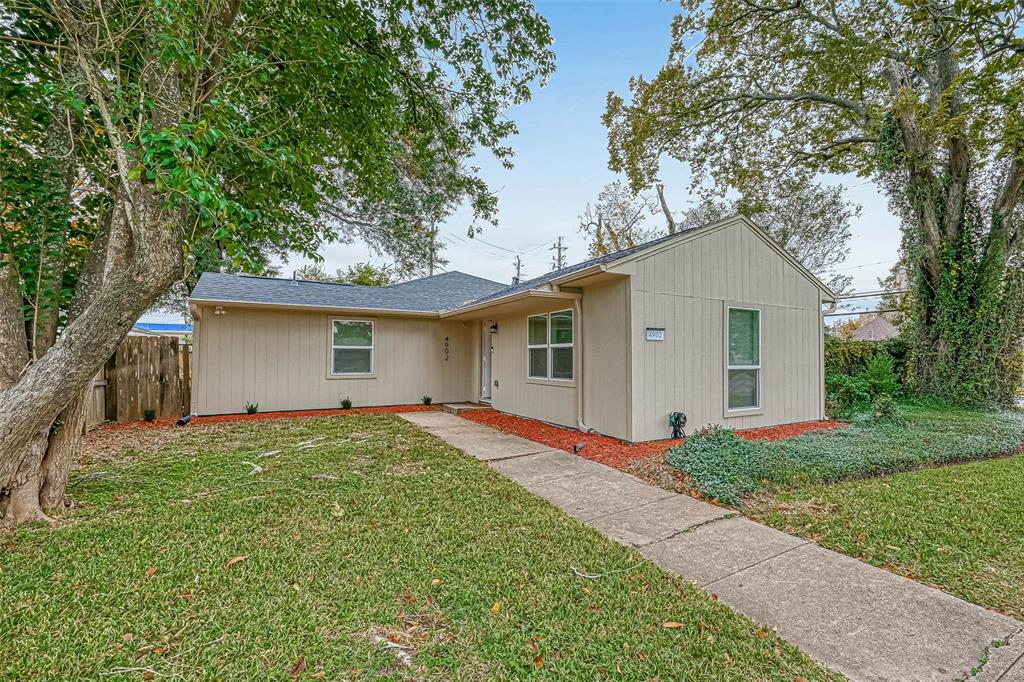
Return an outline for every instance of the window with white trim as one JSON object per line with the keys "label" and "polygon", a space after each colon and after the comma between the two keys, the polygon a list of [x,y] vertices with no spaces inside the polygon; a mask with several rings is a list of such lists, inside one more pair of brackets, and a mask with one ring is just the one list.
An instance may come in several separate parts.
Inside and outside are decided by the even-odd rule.
{"label": "window with white trim", "polygon": [[569,309],[540,315],[530,316],[528,320],[528,378],[568,381],[573,380],[574,362],[574,324],[573,311]]}
{"label": "window with white trim", "polygon": [[761,310],[736,307],[727,307],[727,406],[729,410],[744,410],[760,408],[761,386]]}
{"label": "window with white trim", "polygon": [[348,320],[336,319],[331,321],[332,354],[331,359],[331,374],[339,376],[352,375],[368,375],[373,373],[373,348],[374,322],[365,320]]}

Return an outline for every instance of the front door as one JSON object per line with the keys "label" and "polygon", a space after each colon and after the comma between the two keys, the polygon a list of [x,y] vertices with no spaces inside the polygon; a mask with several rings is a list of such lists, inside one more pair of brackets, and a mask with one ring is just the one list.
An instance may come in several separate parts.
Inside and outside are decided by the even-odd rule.
{"label": "front door", "polygon": [[491,321],[485,320],[482,324],[481,355],[481,400],[490,400],[492,396],[491,386],[492,382],[491,378],[492,356],[493,349],[492,344]]}

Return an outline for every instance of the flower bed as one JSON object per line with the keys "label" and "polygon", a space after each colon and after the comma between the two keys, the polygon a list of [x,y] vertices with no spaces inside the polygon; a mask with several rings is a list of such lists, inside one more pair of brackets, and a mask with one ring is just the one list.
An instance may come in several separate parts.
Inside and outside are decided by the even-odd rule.
{"label": "flower bed", "polygon": [[303,418],[346,415],[351,414],[369,414],[437,411],[441,407],[433,405],[414,404],[410,405],[355,407],[347,409],[337,408],[318,410],[310,410],[254,413],[256,414],[233,414],[199,417],[192,418],[193,423],[216,423],[232,421],[257,421],[269,419],[288,418]]}
{"label": "flower bed", "polygon": [[830,421],[809,421],[766,427],[749,429],[736,431],[736,435],[748,441],[776,441],[796,437],[812,431],[831,429],[846,426],[846,422]]}
{"label": "flower bed", "polygon": [[681,441],[673,440],[654,441],[630,445],[612,437],[595,434],[588,434],[538,421],[499,412],[493,409],[482,409],[463,412],[462,417],[481,424],[571,453],[575,444],[583,443],[584,447],[577,455],[616,468],[625,469],[630,462],[663,452],[673,445],[678,445]]}

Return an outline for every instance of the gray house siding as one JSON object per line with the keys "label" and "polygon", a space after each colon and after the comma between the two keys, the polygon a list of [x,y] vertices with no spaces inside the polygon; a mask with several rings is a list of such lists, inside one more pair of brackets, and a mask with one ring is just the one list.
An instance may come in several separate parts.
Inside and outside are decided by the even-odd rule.
{"label": "gray house siding", "polygon": [[[651,440],[669,437],[668,412],[681,411],[688,415],[688,432],[705,424],[721,424],[735,429],[823,419],[821,354],[822,344],[821,288],[779,253],[778,248],[742,223],[734,222],[715,230],[699,232],[623,265],[620,271],[630,274],[631,330],[631,441]],[[731,415],[725,404],[725,312],[727,304],[761,310],[761,409]],[[647,341],[646,328],[665,328],[665,341]]]}

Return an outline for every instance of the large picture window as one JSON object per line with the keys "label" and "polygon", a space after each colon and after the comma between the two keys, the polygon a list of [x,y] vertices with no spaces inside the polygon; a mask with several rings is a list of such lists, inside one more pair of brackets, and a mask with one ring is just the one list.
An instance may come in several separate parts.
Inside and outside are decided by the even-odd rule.
{"label": "large picture window", "polygon": [[761,310],[755,309],[727,307],[727,406],[729,410],[743,410],[760,408],[761,388]]}
{"label": "large picture window", "polygon": [[574,356],[574,322],[572,309],[528,317],[528,378],[569,381],[573,380]]}
{"label": "large picture window", "polygon": [[331,371],[332,375],[368,375],[373,373],[373,347],[374,325],[373,321],[355,320],[332,320],[332,344]]}

